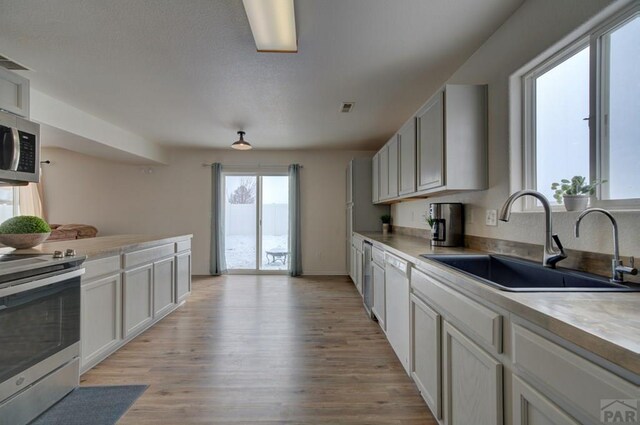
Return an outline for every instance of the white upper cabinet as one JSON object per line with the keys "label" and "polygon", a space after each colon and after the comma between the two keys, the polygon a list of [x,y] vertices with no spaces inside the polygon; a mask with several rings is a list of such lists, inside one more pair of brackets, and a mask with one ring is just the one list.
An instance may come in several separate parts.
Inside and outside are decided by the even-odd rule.
{"label": "white upper cabinet", "polygon": [[446,85],[430,98],[416,114],[414,119],[409,120],[380,151],[379,201],[386,201],[471,190],[485,190],[488,185],[487,130],[487,85]]}
{"label": "white upper cabinet", "polygon": [[389,146],[385,145],[378,153],[379,157],[379,201],[385,200],[389,198]]}
{"label": "white upper cabinet", "polygon": [[417,176],[418,186],[418,190],[425,190],[440,187],[444,185],[444,162],[443,158],[444,150],[444,92],[439,92],[419,111],[416,118],[418,131],[418,171]]}
{"label": "white upper cabinet", "polygon": [[0,68],[0,109],[4,110],[29,119],[29,80],[19,75],[4,69]]}
{"label": "white upper cabinet", "polygon": [[482,85],[447,85],[427,102],[417,115],[418,165],[417,177],[419,194],[423,194],[469,190],[482,190],[487,188],[488,181],[487,170],[487,87]]}
{"label": "white upper cabinet", "polygon": [[376,203],[380,200],[379,179],[379,152],[372,158],[372,202]]}
{"label": "white upper cabinet", "polygon": [[389,173],[388,171],[389,187],[388,198],[394,198],[398,196],[398,182],[399,172],[398,168],[399,162],[399,152],[398,139],[397,135],[393,135],[395,136],[390,140],[389,145],[389,154],[388,161]]}
{"label": "white upper cabinet", "polygon": [[377,184],[379,194],[378,201],[384,201],[398,197],[399,179],[399,156],[398,133],[394,135],[377,154],[378,158],[378,182],[374,182],[372,186],[374,191]]}
{"label": "white upper cabinet", "polygon": [[412,119],[403,126],[398,133],[399,151],[399,195],[406,195],[416,192],[416,128],[415,119]]}

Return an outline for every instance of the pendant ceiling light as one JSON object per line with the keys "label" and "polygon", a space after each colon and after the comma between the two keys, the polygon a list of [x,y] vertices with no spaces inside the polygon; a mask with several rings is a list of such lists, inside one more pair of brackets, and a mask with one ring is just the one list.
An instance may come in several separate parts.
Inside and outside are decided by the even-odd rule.
{"label": "pendant ceiling light", "polygon": [[231,148],[238,150],[251,150],[252,148],[251,144],[244,140],[245,131],[238,131],[237,133],[239,136],[239,140],[238,140],[231,145]]}

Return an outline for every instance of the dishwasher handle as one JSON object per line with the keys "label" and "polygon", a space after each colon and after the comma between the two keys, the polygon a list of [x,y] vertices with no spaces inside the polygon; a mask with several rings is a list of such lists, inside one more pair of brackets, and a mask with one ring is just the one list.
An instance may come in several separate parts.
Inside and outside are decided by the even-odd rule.
{"label": "dishwasher handle", "polygon": [[385,253],[385,263],[390,266],[394,268],[401,273],[407,277],[409,272],[408,269],[408,262],[388,253]]}

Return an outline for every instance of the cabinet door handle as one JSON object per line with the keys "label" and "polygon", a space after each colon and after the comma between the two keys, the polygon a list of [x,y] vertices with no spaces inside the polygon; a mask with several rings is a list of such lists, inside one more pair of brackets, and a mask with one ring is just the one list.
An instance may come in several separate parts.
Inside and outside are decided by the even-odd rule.
{"label": "cabinet door handle", "polygon": [[9,169],[13,171],[17,171],[19,163],[20,157],[20,137],[19,132],[17,128],[11,128],[12,136],[12,158],[10,164]]}

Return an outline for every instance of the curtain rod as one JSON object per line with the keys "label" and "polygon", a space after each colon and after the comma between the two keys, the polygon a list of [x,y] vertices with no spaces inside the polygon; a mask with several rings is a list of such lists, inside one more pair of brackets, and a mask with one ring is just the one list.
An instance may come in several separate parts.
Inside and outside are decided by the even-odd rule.
{"label": "curtain rod", "polygon": [[[264,164],[230,164],[226,167],[233,168],[270,168],[287,167],[291,164],[274,164],[270,165]],[[209,167],[213,165],[213,163],[202,163],[202,167]],[[300,168],[304,168],[304,166],[300,165]],[[225,167],[224,163],[223,165],[223,169]]]}

